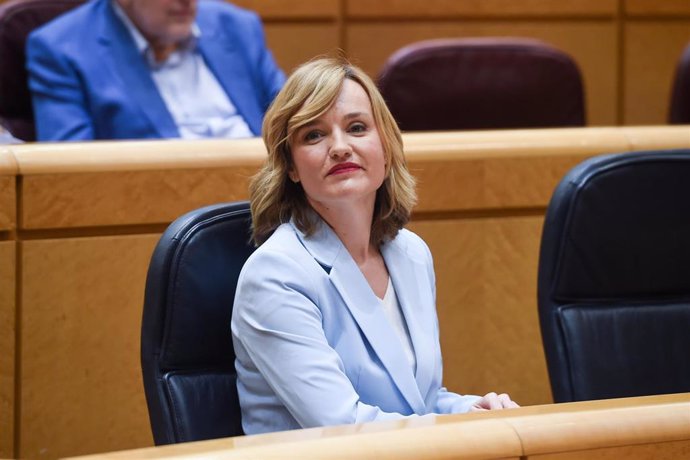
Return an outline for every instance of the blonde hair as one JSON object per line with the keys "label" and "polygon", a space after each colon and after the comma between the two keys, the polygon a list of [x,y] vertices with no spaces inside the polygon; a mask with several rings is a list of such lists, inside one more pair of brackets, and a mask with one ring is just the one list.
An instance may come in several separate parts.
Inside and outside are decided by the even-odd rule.
{"label": "blonde hair", "polygon": [[290,143],[297,130],[320,116],[329,109],[339,94],[344,80],[349,79],[359,84],[368,95],[384,152],[386,166],[384,182],[377,192],[370,240],[377,245],[393,238],[409,219],[412,208],[416,202],[415,181],[406,167],[400,130],[374,83],[363,71],[342,58],[325,57],[313,60],[298,67],[290,77],[266,113],[262,129],[263,139],[268,152],[267,160],[261,169],[251,180],[249,188],[252,216],[253,238],[257,245],[263,243],[279,225],[293,218],[298,228],[307,235],[313,234],[317,223],[313,218],[314,214],[300,183],[294,183],[287,177],[293,166]]}

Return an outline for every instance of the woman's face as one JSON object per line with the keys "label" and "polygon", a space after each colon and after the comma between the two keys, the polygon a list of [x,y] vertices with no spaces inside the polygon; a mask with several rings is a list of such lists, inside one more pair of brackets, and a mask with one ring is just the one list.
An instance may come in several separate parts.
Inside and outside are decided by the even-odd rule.
{"label": "woman's face", "polygon": [[323,114],[315,120],[297,130],[290,143],[294,168],[288,173],[291,180],[300,182],[311,205],[317,210],[342,204],[357,203],[373,206],[378,188],[382,185],[385,177],[385,159],[384,152],[372,111],[371,103],[367,94],[358,83],[349,79],[345,79],[339,94],[332,106]]}

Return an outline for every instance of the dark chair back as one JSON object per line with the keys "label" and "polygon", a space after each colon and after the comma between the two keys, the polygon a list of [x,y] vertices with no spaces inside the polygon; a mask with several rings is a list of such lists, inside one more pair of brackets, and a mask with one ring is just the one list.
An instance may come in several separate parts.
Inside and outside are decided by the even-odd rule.
{"label": "dark chair back", "polygon": [[141,357],[145,391],[154,440],[156,445],[242,435],[241,416],[236,386],[235,357],[230,328],[231,315],[238,275],[245,261],[255,248],[250,242],[250,213],[247,201],[205,207],[191,212],[175,220],[163,234],[152,256],[147,277],[141,336]]}
{"label": "dark chair back", "polygon": [[660,152],[641,152],[595,157],[584,162],[569,172],[556,188],[547,210],[542,236],[538,278],[538,306],[543,341],[554,400],[562,402],[684,392],[690,391],[690,212],[690,149]]}
{"label": "dark chair back", "polygon": [[63,13],[83,3],[86,0],[11,0],[0,4],[0,123],[16,138],[27,141],[35,141],[35,132],[33,111],[28,83],[28,77],[25,65],[26,61],[25,46],[28,35],[36,28],[48,22]]}
{"label": "dark chair back", "polygon": [[579,70],[573,59],[563,52],[537,40],[513,38],[462,38],[417,42],[401,49],[389,58],[379,76],[378,85],[391,111],[402,130],[461,130],[581,126],[585,124],[583,87]]}
{"label": "dark chair back", "polygon": [[683,52],[678,62],[672,90],[669,119],[670,124],[690,124],[690,42]]}

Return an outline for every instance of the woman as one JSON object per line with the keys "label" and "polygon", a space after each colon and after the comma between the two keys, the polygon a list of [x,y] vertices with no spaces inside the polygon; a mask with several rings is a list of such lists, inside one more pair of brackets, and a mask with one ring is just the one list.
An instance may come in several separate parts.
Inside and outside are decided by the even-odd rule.
{"label": "woman", "polygon": [[297,428],[401,418],[418,415],[517,407],[507,395],[461,396],[447,391],[441,384],[442,366],[435,303],[435,282],[432,259],[428,247],[419,237],[403,228],[415,202],[414,180],[405,166],[400,131],[373,83],[361,70],[341,60],[325,58],[307,63],[294,72],[268,111],[262,128],[269,160],[250,185],[254,240],[260,246],[242,268],[234,305],[232,329],[244,432],[249,434]]}

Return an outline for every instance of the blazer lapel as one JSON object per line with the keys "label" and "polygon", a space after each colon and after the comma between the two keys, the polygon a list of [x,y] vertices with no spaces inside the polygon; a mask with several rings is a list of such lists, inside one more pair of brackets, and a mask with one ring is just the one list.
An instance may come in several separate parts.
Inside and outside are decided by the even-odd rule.
{"label": "blazer lapel", "polygon": [[329,275],[330,279],[374,351],[393,380],[403,396],[415,413],[425,413],[425,404],[407,360],[398,345],[400,341],[387,318],[377,298],[358,267],[335,233],[323,221],[318,231],[307,239],[296,229],[306,248],[323,267],[330,268]]}
{"label": "blazer lapel", "polygon": [[433,286],[429,286],[428,268],[425,261],[414,259],[408,251],[403,246],[398,238],[382,246],[382,253],[401,307],[411,337],[417,364],[415,374],[416,383],[422,395],[426,395],[432,382],[436,363],[435,340],[435,325],[426,312],[431,308],[435,308],[433,296]]}
{"label": "blazer lapel", "polygon": [[214,27],[217,22],[205,21],[203,17],[199,16],[198,20],[201,31],[199,46],[206,63],[229,97],[232,103],[247,123],[254,135],[260,135],[263,116],[258,110],[258,104],[251,100],[253,94],[258,91],[247,66],[243,61],[242,51],[238,49],[231,37],[227,37],[223,32]]}
{"label": "blazer lapel", "polygon": [[[101,31],[99,41],[103,48],[103,57],[112,54],[112,59],[101,60],[108,65],[111,73],[117,76],[121,80],[123,89],[128,99],[127,103],[137,106],[147,118],[156,131],[164,138],[179,137],[179,131],[158,90],[143,56],[139,53],[129,32],[116,15],[108,0],[103,0],[102,5],[105,10],[100,26]],[[125,65],[117,68],[116,63]]]}

